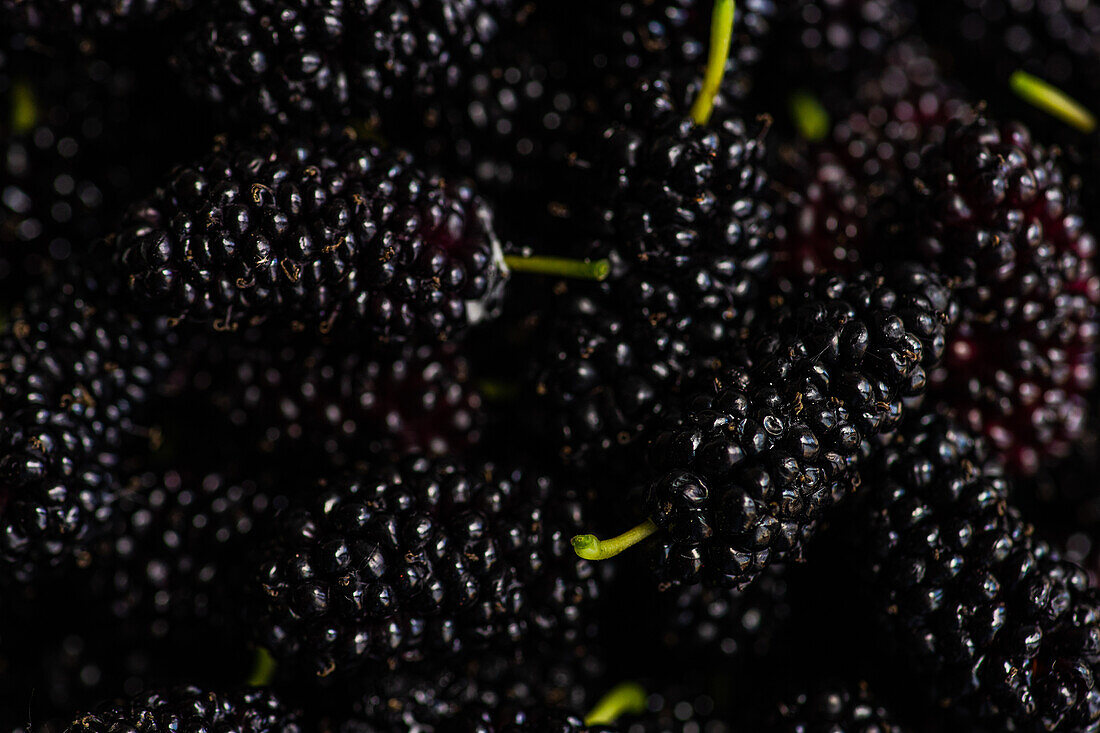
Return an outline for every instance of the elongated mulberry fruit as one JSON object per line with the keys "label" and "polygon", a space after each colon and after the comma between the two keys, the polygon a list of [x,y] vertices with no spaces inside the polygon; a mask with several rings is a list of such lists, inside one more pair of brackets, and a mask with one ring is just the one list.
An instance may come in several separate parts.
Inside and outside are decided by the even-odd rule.
{"label": "elongated mulberry fruit", "polygon": [[685,413],[677,425],[658,435],[653,444],[654,466],[667,474],[652,485],[648,510],[657,525],[669,529],[660,539],[659,573],[663,580],[737,586],[752,580],[767,564],[800,555],[802,545],[825,510],[851,492],[855,474],[852,464],[863,440],[898,427],[906,399],[922,395],[927,387],[927,371],[938,363],[946,347],[944,325],[948,292],[927,272],[914,267],[893,279],[871,271],[851,278],[827,277],[783,312],[749,344],[747,358],[732,362],[710,390],[685,398]]}
{"label": "elongated mulberry fruit", "polygon": [[1082,569],[1063,560],[1033,532],[1008,499],[1009,485],[990,463],[990,452],[984,441],[942,417],[931,415],[911,423],[879,457],[873,479],[878,489],[869,500],[870,526],[866,547],[882,609],[910,654],[934,685],[941,701],[960,713],[1013,724],[1017,730],[1089,730],[1100,720],[1100,694],[1094,674],[1100,657],[1100,597]]}
{"label": "elongated mulberry fruit", "polygon": [[276,655],[324,675],[373,662],[396,664],[451,657],[497,642],[577,638],[591,617],[586,607],[597,597],[600,577],[570,552],[569,537],[583,521],[579,503],[546,478],[489,465],[467,469],[453,461],[412,458],[398,465],[381,465],[347,477],[322,481],[312,505],[287,511],[271,545],[261,555],[251,593],[258,641]]}
{"label": "elongated mulberry fruit", "polygon": [[486,47],[511,12],[512,0],[389,0],[367,3],[324,2],[319,4],[302,0],[234,0],[208,4],[200,24],[178,55],[185,74],[198,93],[216,103],[237,108],[254,119],[283,123],[301,118],[319,119],[375,111],[376,103],[403,95],[432,96],[455,84],[484,57]]}
{"label": "elongated mulberry fruit", "polygon": [[971,428],[990,437],[1016,470],[1032,474],[1046,456],[1064,456],[1083,430],[1087,393],[1095,383],[1096,322],[1100,283],[1093,266],[1097,244],[1066,186],[1056,157],[1033,140],[1025,127],[980,119],[968,124],[952,123],[942,144],[926,151],[916,187],[915,252],[955,282],[961,316],[936,390]]}
{"label": "elongated mulberry fruit", "polygon": [[863,441],[897,428],[908,400],[925,394],[928,370],[936,365],[946,349],[944,329],[952,313],[948,290],[929,271],[913,265],[886,274],[872,270],[852,277],[822,277],[808,292],[785,303],[740,350],[734,348],[710,387],[686,396],[649,448],[654,480],[645,503],[648,519],[625,536],[604,543],[589,534],[573,539],[580,556],[601,559],[656,531],[656,572],[660,582],[744,587],[772,563],[798,558],[807,539],[829,507],[848,496],[857,482],[857,463]]}
{"label": "elongated mulberry fruit", "polygon": [[764,164],[767,119],[745,121],[717,102],[709,124],[698,124],[688,113],[687,100],[677,96],[674,85],[662,79],[641,80],[621,100],[621,119],[614,119],[603,128],[587,183],[594,189],[590,223],[600,240],[595,252],[615,251],[623,264],[614,268],[604,286],[614,291],[644,318],[666,322],[668,327],[713,342],[750,324],[758,306],[761,280],[771,263],[770,242],[774,220],[768,192],[769,179]]}
{"label": "elongated mulberry fruit", "polygon": [[219,146],[194,165],[180,168],[152,197],[135,205],[109,248],[139,305],[176,319],[213,323],[216,328],[228,329],[269,319],[327,329],[350,322],[355,332],[382,341],[449,339],[490,314],[502,282],[501,253],[493,231],[489,209],[468,186],[425,176],[401,152],[390,152],[337,135],[297,141],[267,135],[254,142]]}
{"label": "elongated mulberry fruit", "polygon": [[129,456],[140,455],[143,440],[147,442],[151,403],[171,365],[174,338],[162,318],[139,320],[118,308],[109,292],[56,282],[30,294],[24,304],[15,308],[0,337],[0,559],[4,574],[27,580],[37,568],[59,564],[82,548],[104,528],[120,484],[121,463]]}
{"label": "elongated mulberry fruit", "polygon": [[578,175],[592,188],[586,222],[598,239],[585,255],[610,258],[612,271],[597,295],[571,294],[554,310],[561,315],[552,321],[535,383],[564,455],[579,465],[606,455],[618,445],[640,444],[665,408],[665,397],[683,381],[693,361],[715,356],[727,340],[739,337],[757,317],[762,303],[762,286],[770,265],[773,218],[764,163],[766,120],[746,122],[719,104],[709,125],[695,123],[669,82],[641,80],[621,101],[621,119],[607,123],[593,149],[592,162],[581,165]]}
{"label": "elongated mulberry fruit", "polygon": [[208,692],[196,687],[183,687],[165,692],[147,692],[122,702],[104,704],[95,711],[79,716],[65,729],[66,733],[107,733],[124,729],[141,731],[145,733],[206,733],[210,731],[223,731],[227,733],[298,733],[301,729],[298,714],[285,708],[271,692],[261,690],[233,693]]}

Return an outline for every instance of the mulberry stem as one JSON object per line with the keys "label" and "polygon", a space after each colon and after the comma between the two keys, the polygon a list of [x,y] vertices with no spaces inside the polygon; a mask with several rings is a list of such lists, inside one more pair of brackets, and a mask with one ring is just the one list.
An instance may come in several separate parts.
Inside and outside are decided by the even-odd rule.
{"label": "mulberry stem", "polygon": [[1009,79],[1010,86],[1016,95],[1037,108],[1048,113],[1082,132],[1091,133],[1096,127],[1096,117],[1077,101],[1047,82],[1021,70],[1016,70]]}
{"label": "mulberry stem", "polygon": [[273,680],[276,669],[276,662],[268,650],[260,646],[256,652],[253,668],[246,682],[249,687],[268,687]]}
{"label": "mulberry stem", "polygon": [[803,91],[798,91],[790,96],[789,105],[793,120],[801,137],[811,142],[821,141],[829,132],[830,122],[828,113],[820,102],[813,94]]}
{"label": "mulberry stem", "polygon": [[646,694],[641,685],[631,682],[626,682],[618,685],[601,698],[584,718],[584,725],[589,726],[613,725],[623,714],[639,714],[645,710],[646,702]]}
{"label": "mulberry stem", "polygon": [[735,0],[715,0],[712,17],[708,59],[702,88],[691,109],[691,115],[697,125],[706,125],[712,114],[715,98],[720,88],[730,50],[732,39],[732,31],[735,15]]}
{"label": "mulberry stem", "polygon": [[601,281],[607,278],[610,271],[610,263],[606,258],[590,262],[567,258],[543,256],[533,256],[529,257],[513,255],[505,255],[504,262],[511,271],[566,277],[570,278]]}
{"label": "mulberry stem", "polygon": [[609,559],[647,538],[658,530],[657,526],[650,518],[618,536],[602,541],[592,534],[578,535],[572,538],[572,545],[575,552],[581,558],[592,561]]}
{"label": "mulberry stem", "polygon": [[30,84],[24,81],[19,81],[14,84],[11,91],[11,132],[17,135],[27,132],[34,128],[38,119],[38,109],[34,91]]}

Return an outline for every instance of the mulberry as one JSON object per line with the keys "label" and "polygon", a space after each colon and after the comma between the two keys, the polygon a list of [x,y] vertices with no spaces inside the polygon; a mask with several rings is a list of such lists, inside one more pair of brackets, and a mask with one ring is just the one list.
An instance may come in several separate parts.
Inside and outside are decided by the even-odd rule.
{"label": "mulberry", "polygon": [[955,283],[961,314],[936,390],[971,428],[990,437],[1017,471],[1034,474],[1044,456],[1064,456],[1083,431],[1087,392],[1095,382],[1096,313],[1100,295],[1100,284],[1092,264],[1097,244],[1067,189],[1057,158],[1033,140],[1026,128],[1016,124],[1001,124],[982,118],[967,124],[953,122],[942,145],[926,151],[916,192],[918,207],[916,252]]}
{"label": "mulberry", "polygon": [[1100,694],[1093,674],[1100,654],[1100,599],[1083,570],[1067,562],[1040,540],[1008,500],[1008,485],[991,461],[984,441],[934,414],[913,422],[878,458],[875,480],[879,489],[869,503],[871,531],[867,539],[872,572],[883,610],[924,672],[932,677],[942,702],[974,716],[1012,722],[1020,729],[1053,730],[1086,730],[1100,720]]}
{"label": "mulberry", "polygon": [[470,471],[451,461],[413,458],[399,465],[379,466],[360,474],[321,483],[313,507],[287,511],[271,545],[259,560],[252,595],[259,642],[279,657],[290,659],[322,676],[372,661],[393,664],[416,662],[430,653],[439,660],[500,640],[515,642],[541,638],[579,638],[589,617],[585,607],[597,596],[601,578],[571,555],[567,539],[583,520],[577,500],[556,493],[549,479],[487,465]]}
{"label": "mulberry", "polygon": [[928,371],[938,363],[946,348],[944,329],[953,312],[947,289],[927,270],[909,266],[887,274],[871,271],[847,279],[837,276],[822,278],[800,299],[793,299],[752,337],[743,351],[732,354],[709,388],[686,397],[650,447],[653,471],[661,477],[651,484],[646,502],[647,520],[623,536],[602,543],[590,534],[573,538],[580,556],[601,560],[659,530],[655,567],[660,582],[742,587],[751,582],[771,563],[794,559],[826,510],[852,492],[862,443],[870,437],[895,430],[904,414],[904,402],[926,392]]}
{"label": "mulberry", "polygon": [[147,441],[151,404],[171,366],[175,339],[162,318],[139,320],[117,309],[107,291],[54,282],[14,309],[0,339],[0,561],[19,580],[28,580],[38,568],[58,565],[86,546],[106,525],[120,485],[122,464],[128,455],[139,455],[143,439]]}
{"label": "mulberry", "polygon": [[354,321],[357,332],[378,340],[448,339],[491,314],[502,284],[503,266],[488,207],[464,184],[448,184],[420,173],[404,153],[390,152],[337,135],[298,141],[267,136],[254,143],[219,146],[194,165],[181,168],[152,197],[134,206],[109,248],[139,304],[179,320],[213,322],[216,328],[230,329],[268,319],[311,325],[326,331],[337,321]]}

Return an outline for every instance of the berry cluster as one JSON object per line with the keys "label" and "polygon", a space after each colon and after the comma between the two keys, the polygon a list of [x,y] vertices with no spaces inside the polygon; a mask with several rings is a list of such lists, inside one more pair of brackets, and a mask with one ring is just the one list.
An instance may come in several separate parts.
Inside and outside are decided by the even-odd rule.
{"label": "berry cluster", "polygon": [[1100,4],[1095,0],[616,0],[0,0],[0,733],[661,733],[1013,731],[1096,733],[1100,728],[1100,495],[1095,488],[1100,277],[1096,272],[1100,145],[1093,99],[1100,88]]}

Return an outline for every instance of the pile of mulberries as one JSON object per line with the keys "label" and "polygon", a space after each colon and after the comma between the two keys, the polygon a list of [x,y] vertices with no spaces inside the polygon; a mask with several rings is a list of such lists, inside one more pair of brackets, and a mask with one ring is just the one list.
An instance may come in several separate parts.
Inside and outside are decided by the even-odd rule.
{"label": "pile of mulberries", "polygon": [[0,0],[0,733],[857,733],[943,730],[1096,733],[1100,728],[1100,512],[1096,348],[1100,345],[1099,178],[1100,4],[1095,0],[556,0]]}

